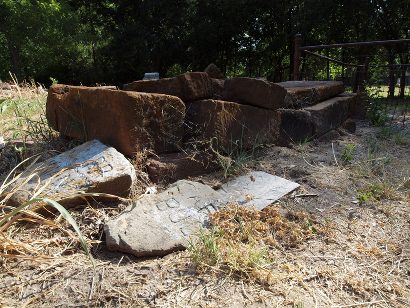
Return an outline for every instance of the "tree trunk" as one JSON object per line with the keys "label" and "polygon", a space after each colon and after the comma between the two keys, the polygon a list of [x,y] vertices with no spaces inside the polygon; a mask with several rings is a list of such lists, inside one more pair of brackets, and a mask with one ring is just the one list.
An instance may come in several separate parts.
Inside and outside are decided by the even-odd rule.
{"label": "tree trunk", "polygon": [[22,64],[21,63],[20,54],[18,46],[11,40],[9,36],[6,36],[6,39],[10,57],[11,62],[12,66],[11,68],[11,72],[16,75],[18,79],[20,79],[25,76],[23,76]]}

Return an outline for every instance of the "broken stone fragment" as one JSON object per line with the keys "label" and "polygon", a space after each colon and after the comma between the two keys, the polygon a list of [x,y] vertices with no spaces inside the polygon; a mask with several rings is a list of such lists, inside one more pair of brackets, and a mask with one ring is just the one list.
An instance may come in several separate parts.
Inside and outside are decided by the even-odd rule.
{"label": "broken stone fragment", "polygon": [[208,214],[219,208],[222,204],[223,195],[206,185],[190,181],[182,180],[172,185],[164,192],[154,195],[146,195],[135,201],[118,217],[108,222],[105,226],[106,242],[108,249],[132,254],[139,257],[152,256],[163,256],[169,253],[186,248],[188,244],[188,237],[206,226]]}
{"label": "broken stone fragment", "polygon": [[145,150],[153,150],[157,153],[171,152],[177,149],[183,134],[183,122],[185,115],[185,105],[179,98],[167,95],[129,92],[95,87],[94,88],[60,85],[55,85],[50,88],[47,100],[46,115],[50,125],[64,136],[85,140],[97,139],[115,148],[125,155],[132,156],[137,152]]}
{"label": "broken stone fragment", "polygon": [[178,97],[185,102],[209,98],[213,98],[213,88],[210,77],[204,72],[193,72],[191,73],[187,73],[171,78],[165,78],[157,80],[145,80],[135,81],[124,85],[123,89],[126,91],[133,91],[151,93],[158,93],[172,95]]}
{"label": "broken stone fragment", "polygon": [[[45,187],[38,197],[46,197],[56,201],[65,206],[71,206],[79,203],[80,199],[73,196],[79,192],[92,193],[101,193],[110,194],[122,197],[127,196],[136,178],[135,170],[131,163],[120,153],[112,147],[108,147],[97,140],[93,140],[83,144],[66,152],[49,159],[43,162],[35,164],[23,172],[18,180],[11,189],[16,191],[12,196],[8,203],[15,205],[21,204],[27,201],[42,187]],[[32,177],[27,183],[24,182]]]}
{"label": "broken stone fragment", "polygon": [[284,107],[284,99],[287,91],[282,86],[260,79],[241,77],[237,78],[227,79],[224,84],[224,89],[223,100],[259,107],[271,110],[276,110]]}
{"label": "broken stone fragment", "polygon": [[208,215],[224,206],[229,202],[236,202],[241,206],[262,209],[266,207],[297,188],[299,184],[262,172],[252,172],[244,176],[240,177],[225,184],[217,191],[206,185],[191,181],[181,180],[172,185],[164,192],[154,195],[146,195],[135,201],[119,216],[107,222],[105,226],[106,242],[108,249],[133,254],[140,257],[153,256],[163,256],[169,253],[186,248],[189,243],[190,237],[195,237],[200,229],[208,227]]}
{"label": "broken stone fragment", "polygon": [[259,210],[260,210],[275,202],[284,196],[297,189],[300,185],[294,182],[260,171],[255,171],[243,176],[238,177],[222,185],[220,191],[223,191],[228,197],[228,201],[237,202],[240,206],[249,207],[254,207]]}

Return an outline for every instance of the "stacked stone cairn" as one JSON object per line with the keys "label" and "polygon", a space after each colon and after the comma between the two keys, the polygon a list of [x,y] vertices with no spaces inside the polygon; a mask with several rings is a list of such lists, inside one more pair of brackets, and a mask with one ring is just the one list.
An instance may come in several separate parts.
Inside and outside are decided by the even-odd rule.
{"label": "stacked stone cairn", "polygon": [[275,83],[260,79],[242,77],[225,79],[217,67],[210,65],[205,72],[195,72],[187,73],[171,78],[135,81],[124,85],[122,91],[111,87],[89,87],[62,85],[58,84],[51,87],[48,94],[46,113],[50,125],[64,136],[87,141],[97,139],[105,144],[113,147],[126,156],[133,157],[137,152],[145,151],[155,154],[154,158],[148,160],[147,170],[153,182],[173,182],[177,180],[209,172],[218,167],[213,153],[228,154],[235,149],[246,150],[262,144],[276,144],[287,145],[319,137],[324,134],[339,127],[349,118],[358,114],[357,108],[359,104],[357,95],[344,93],[344,86],[342,82],[315,81],[295,81]]}

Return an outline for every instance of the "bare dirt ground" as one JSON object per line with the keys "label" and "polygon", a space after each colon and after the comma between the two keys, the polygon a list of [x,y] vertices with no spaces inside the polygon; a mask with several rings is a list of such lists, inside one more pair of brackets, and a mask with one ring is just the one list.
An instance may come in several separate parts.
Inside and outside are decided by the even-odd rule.
{"label": "bare dirt ground", "polygon": [[[311,233],[293,246],[280,241],[271,245],[263,243],[268,263],[244,272],[229,263],[201,264],[193,261],[192,251],[182,251],[159,259],[138,259],[128,255],[107,252],[104,246],[102,228],[105,221],[119,212],[116,205],[89,204],[71,211],[91,245],[95,266],[82,251],[78,241],[66,223],[59,217],[48,218],[32,217],[0,231],[0,307],[81,307],[85,306],[124,307],[385,307],[410,307],[410,123],[398,132],[391,123],[389,128],[372,127],[366,121],[360,121],[355,134],[343,134],[332,141],[326,140],[295,145],[291,148],[267,146],[259,150],[256,155],[245,161],[238,172],[242,173],[249,169],[266,171],[301,183],[301,189],[271,206],[282,213],[306,213]],[[213,175],[194,179],[215,185],[225,180],[221,172]],[[292,221],[292,216],[284,214],[283,220]]]}

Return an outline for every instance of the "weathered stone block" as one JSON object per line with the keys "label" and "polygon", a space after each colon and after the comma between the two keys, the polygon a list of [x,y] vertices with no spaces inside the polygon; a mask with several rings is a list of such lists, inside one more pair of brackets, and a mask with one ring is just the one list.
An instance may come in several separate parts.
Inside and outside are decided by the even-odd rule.
{"label": "weathered stone block", "polygon": [[339,127],[349,116],[350,106],[354,100],[354,96],[347,95],[345,96],[341,96],[335,97],[310,107],[303,109],[311,114],[315,129],[315,135],[319,136],[331,130]]}
{"label": "weathered stone block", "polygon": [[83,144],[71,150],[56,156],[45,161],[34,165],[23,172],[11,189],[18,189],[8,202],[15,205],[21,204],[29,200],[40,187],[44,187],[44,189],[39,195],[39,197],[46,197],[59,202],[64,205],[68,206],[79,203],[81,198],[73,196],[79,192],[94,193],[105,193],[123,197],[128,195],[130,189],[136,179],[135,170],[131,163],[120,153],[113,148],[107,146],[96,140],[93,140]]}
{"label": "weathered stone block", "polygon": [[97,139],[114,147],[122,153],[128,156],[132,156],[137,152],[146,149],[151,149],[159,153],[174,151],[177,147],[183,135],[183,122],[185,115],[185,105],[179,98],[166,95],[129,92],[98,88],[94,88],[60,85],[54,85],[49,90],[47,101],[46,114],[50,125],[64,136],[86,140]]}
{"label": "weathered stone block", "polygon": [[282,86],[260,79],[242,77],[225,80],[223,100],[227,101],[231,101],[263,108],[271,110],[276,110],[284,107],[284,99],[286,94],[286,90]]}
{"label": "weathered stone block", "polygon": [[308,140],[314,136],[315,132],[314,124],[310,112],[304,110],[286,109],[278,109],[279,127],[279,132],[278,143],[282,145],[287,145],[291,143],[303,142]]}
{"label": "weathered stone block", "polygon": [[157,158],[152,158],[147,161],[147,171],[150,179],[156,183],[170,183],[179,180],[210,173],[216,170],[220,167],[217,163],[216,158],[210,154],[205,152],[200,152],[196,153],[174,153],[161,155]]}
{"label": "weathered stone block", "polygon": [[303,107],[316,104],[327,99],[334,97],[344,92],[344,86],[343,82],[335,81],[289,81],[283,82],[277,84],[282,86],[286,89],[287,93],[285,99],[285,105],[287,108],[291,107]]}
{"label": "weathered stone block", "polygon": [[212,98],[213,94],[213,89],[210,77],[204,72],[193,72],[191,73],[187,73],[171,78],[165,78],[157,80],[143,80],[137,81],[124,85],[123,89],[126,91],[133,91],[151,93],[158,93],[176,96],[186,102],[208,98]]}
{"label": "weathered stone block", "polygon": [[105,226],[106,242],[108,249],[130,253],[140,257],[153,256],[163,256],[174,251],[183,249],[188,246],[190,237],[195,237],[200,229],[208,227],[208,215],[224,206],[229,202],[236,202],[241,206],[263,209],[297,188],[299,184],[262,172],[251,172],[246,175],[235,179],[225,184],[220,190],[216,191],[206,185],[186,180],[178,181],[165,191],[156,195],[146,195],[135,201],[118,217],[109,221]]}
{"label": "weathered stone block", "polygon": [[234,148],[250,148],[268,142],[274,141],[276,137],[277,127],[277,117],[274,111],[231,102],[215,100],[203,100],[190,103],[187,107],[187,126],[191,127],[190,132],[192,138],[202,140],[209,141],[215,137],[215,142],[218,147],[228,152]]}

